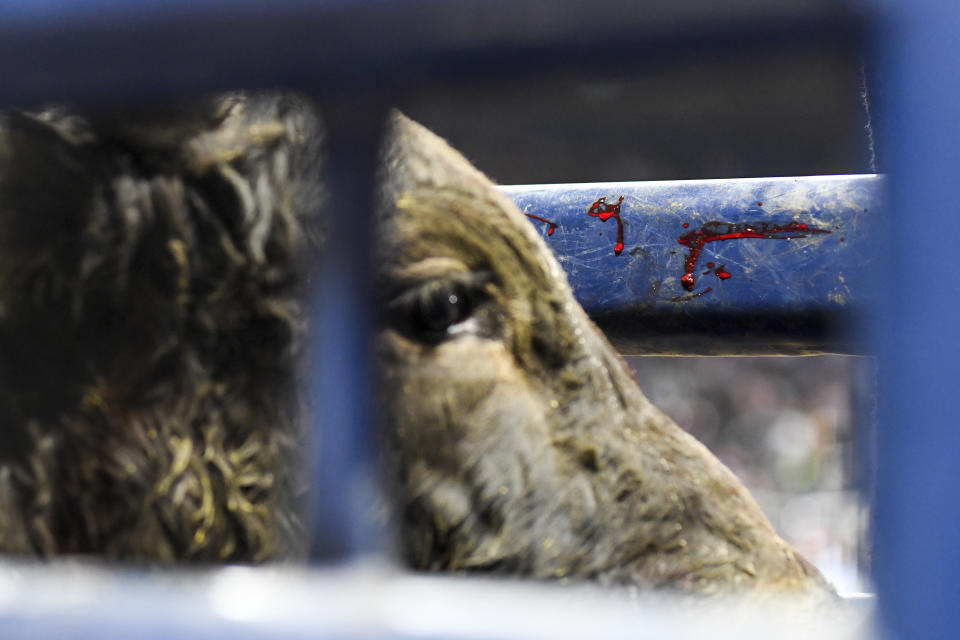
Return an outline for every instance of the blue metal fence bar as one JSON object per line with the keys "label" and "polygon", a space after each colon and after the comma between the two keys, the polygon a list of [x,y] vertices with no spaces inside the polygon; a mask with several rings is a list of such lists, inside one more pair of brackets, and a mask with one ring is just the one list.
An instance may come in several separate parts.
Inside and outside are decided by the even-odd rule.
{"label": "blue metal fence bar", "polygon": [[379,524],[369,511],[375,492],[375,418],[371,343],[374,307],[373,260],[368,229],[372,225],[379,154],[387,111],[372,95],[361,101],[328,101],[323,106],[327,132],[326,141],[328,188],[325,205],[325,247],[314,299],[312,397],[317,404],[316,423],[312,433],[312,557],[317,560],[333,560],[386,549]]}
{"label": "blue metal fence bar", "polygon": [[385,90],[406,90],[419,83],[462,82],[487,77],[502,79],[527,71],[586,71],[595,76],[626,69],[637,60],[672,54],[697,55],[718,45],[761,48],[801,40],[849,42],[860,21],[855,2],[828,0],[786,0],[765,4],[761,12],[751,0],[685,0],[649,0],[640,4],[614,0],[566,0],[560,4],[539,0],[459,0],[365,0],[173,0],[146,3],[135,0],[0,2],[0,102],[23,104],[64,98],[113,103],[147,100],[200,91],[283,86],[334,93],[375,86]]}
{"label": "blue metal fence bar", "polygon": [[881,614],[896,638],[956,638],[960,627],[960,543],[960,483],[957,464],[960,459],[960,393],[956,392],[960,376],[960,265],[955,239],[958,217],[958,187],[960,183],[960,39],[960,4],[935,0],[913,0],[909,2],[879,2],[885,13],[877,44],[880,69],[886,84],[875,105],[881,113],[880,158],[888,168],[891,182],[890,217],[883,226],[886,231],[878,282],[884,292],[874,315],[879,362],[877,490],[874,557]]}
{"label": "blue metal fence bar", "polygon": [[874,239],[875,224],[883,197],[883,178],[873,175],[750,179],[509,186],[501,187],[531,219],[566,270],[576,296],[591,316],[608,330],[621,352],[664,352],[713,353],[859,351],[859,340],[830,330],[840,323],[849,324],[864,306],[872,289],[863,282],[877,262]]}
{"label": "blue metal fence bar", "polygon": [[[639,599],[623,591],[605,591],[583,586],[528,582],[405,575],[372,566],[310,572],[232,567],[192,573],[157,574],[109,572],[102,568],[71,565],[48,567],[0,565],[0,626],[4,640],[79,639],[105,640],[191,638],[234,640],[244,639],[433,640],[583,640],[659,640],[663,638],[708,638],[715,640],[809,640],[811,624],[784,624],[784,619],[796,620],[796,611],[786,612],[769,601],[752,608],[745,603],[731,609],[726,603],[694,602],[649,594]],[[871,598],[847,597],[848,607],[831,617],[817,640],[861,638],[872,608]]]}

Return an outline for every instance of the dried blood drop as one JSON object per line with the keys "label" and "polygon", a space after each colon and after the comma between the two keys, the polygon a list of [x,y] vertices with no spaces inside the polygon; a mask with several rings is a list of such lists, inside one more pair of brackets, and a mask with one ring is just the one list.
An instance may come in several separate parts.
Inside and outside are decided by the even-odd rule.
{"label": "dried blood drop", "polygon": [[524,215],[529,218],[542,222],[548,225],[548,236],[552,236],[554,232],[558,225],[555,223],[542,217],[533,214],[525,213]]}
{"label": "dried blood drop", "polygon": [[617,242],[615,246],[615,254],[619,256],[624,248],[624,230],[623,223],[620,216],[620,210],[625,196],[620,196],[616,204],[606,202],[606,198],[602,197],[596,200],[588,209],[587,213],[589,216],[599,218],[603,223],[611,218],[615,219],[617,223]]}

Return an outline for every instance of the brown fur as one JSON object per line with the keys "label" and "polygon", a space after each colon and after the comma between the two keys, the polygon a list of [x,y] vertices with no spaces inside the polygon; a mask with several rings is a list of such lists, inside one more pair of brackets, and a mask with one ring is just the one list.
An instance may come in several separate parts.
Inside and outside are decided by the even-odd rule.
{"label": "brown fur", "polygon": [[[514,205],[452,149],[420,126],[398,116],[386,163],[386,187],[380,231],[383,285],[395,301],[390,326],[380,338],[384,396],[382,411],[395,464],[404,546],[409,562],[422,569],[506,573],[553,579],[570,578],[708,593],[742,591],[831,597],[832,589],[809,563],[781,540],[738,480],[712,454],[647,401],[615,352],[578,305],[555,258]],[[449,291],[466,305],[447,330],[439,332],[421,317],[448,298]]]}

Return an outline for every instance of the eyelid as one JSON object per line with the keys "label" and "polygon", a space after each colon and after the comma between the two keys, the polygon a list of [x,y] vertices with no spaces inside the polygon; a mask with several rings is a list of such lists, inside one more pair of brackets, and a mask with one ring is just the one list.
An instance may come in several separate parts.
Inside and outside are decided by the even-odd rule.
{"label": "eyelid", "polygon": [[433,280],[440,280],[448,278],[468,278],[472,272],[464,263],[457,259],[446,257],[429,257],[411,264],[391,269],[391,277],[396,283],[411,286]]}
{"label": "eyelid", "polygon": [[386,309],[393,309],[410,304],[429,287],[454,288],[462,289],[465,293],[472,293],[476,295],[482,294],[487,284],[491,282],[493,278],[492,273],[487,271],[478,272],[463,272],[447,273],[441,277],[434,277],[405,283],[405,286],[399,286],[394,289],[394,294],[387,296]]}

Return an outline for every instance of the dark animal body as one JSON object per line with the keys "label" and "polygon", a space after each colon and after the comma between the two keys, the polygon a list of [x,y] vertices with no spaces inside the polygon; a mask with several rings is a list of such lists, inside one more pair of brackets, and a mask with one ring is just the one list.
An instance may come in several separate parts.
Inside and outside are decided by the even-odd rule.
{"label": "dark animal body", "polygon": [[105,120],[85,119],[60,108],[37,114],[9,113],[0,122],[0,550],[31,554],[96,554],[111,558],[216,562],[264,560],[298,553],[304,537],[299,502],[305,487],[296,455],[302,442],[299,382],[305,325],[303,303],[307,261],[319,199],[319,121],[301,100],[235,95],[164,113]]}
{"label": "dark animal body", "polygon": [[[65,111],[8,115],[0,124],[0,464],[0,551],[31,554],[91,553],[120,559],[250,561],[296,556],[304,546],[299,504],[306,487],[296,455],[303,437],[302,359],[306,337],[303,311],[310,264],[321,243],[320,125],[312,106],[292,97],[234,95],[160,117],[136,115],[118,119],[84,119]],[[833,591],[814,568],[778,538],[744,488],[710,453],[646,400],[615,353],[578,306],[555,259],[519,211],[456,152],[422,128],[396,115],[384,152],[378,234],[383,323],[377,339],[385,472],[407,563],[417,569],[586,580],[697,592],[789,593],[829,599]]]}

